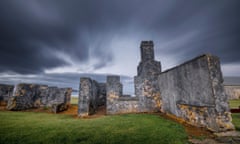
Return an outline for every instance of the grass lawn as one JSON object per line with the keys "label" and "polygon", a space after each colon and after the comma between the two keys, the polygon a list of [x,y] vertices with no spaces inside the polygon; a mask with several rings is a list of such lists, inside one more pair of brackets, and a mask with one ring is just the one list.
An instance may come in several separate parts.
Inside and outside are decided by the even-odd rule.
{"label": "grass lawn", "polygon": [[78,104],[78,97],[71,97],[71,104]]}
{"label": "grass lawn", "polygon": [[236,130],[239,131],[240,131],[240,113],[232,113],[232,117],[233,121],[232,121],[235,126]]}
{"label": "grass lawn", "polygon": [[240,105],[240,99],[236,100],[229,100],[230,108],[238,108]]}
{"label": "grass lawn", "polygon": [[[232,118],[233,120],[232,121],[235,126],[236,130],[240,131],[240,113],[232,113]],[[240,100],[229,100],[230,108],[238,108],[240,105]]]}
{"label": "grass lawn", "polygon": [[92,144],[115,143],[123,144],[134,143],[140,143],[147,144],[145,143],[170,144],[181,144],[187,143],[187,135],[184,130],[183,126],[169,120],[164,119],[157,115],[143,114],[130,114],[110,116],[104,116],[92,119],[78,119],[68,115],[42,113],[26,112],[18,112],[0,111],[0,144],[11,143],[41,143],[45,144],[50,143],[64,143],[68,144],[73,143]]}

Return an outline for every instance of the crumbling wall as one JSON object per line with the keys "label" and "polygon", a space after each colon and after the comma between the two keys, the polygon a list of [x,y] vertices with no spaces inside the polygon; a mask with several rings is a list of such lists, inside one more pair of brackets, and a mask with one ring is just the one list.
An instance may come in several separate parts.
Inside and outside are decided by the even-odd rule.
{"label": "crumbling wall", "polygon": [[225,85],[227,86],[224,86],[224,88],[229,100],[240,99],[240,86],[229,85]]}
{"label": "crumbling wall", "polygon": [[94,113],[95,112],[97,108],[97,104],[98,88],[98,83],[90,78],[86,78],[82,77],[83,78],[80,78],[79,97],[78,110],[78,116],[84,117]]}
{"label": "crumbling wall", "polygon": [[162,98],[161,112],[172,114],[183,119],[193,125],[206,127],[213,131],[224,131],[229,130],[234,128],[231,122],[231,115],[227,101],[227,96],[224,92],[223,86],[223,82],[219,59],[217,57],[209,55],[203,55],[181,65],[166,71],[160,74],[158,78],[161,98]]}
{"label": "crumbling wall", "polygon": [[127,96],[123,96],[122,91],[122,85],[120,82],[120,76],[107,76],[107,114],[115,114],[124,113],[139,112],[139,102],[138,98],[134,98]]}
{"label": "crumbling wall", "polygon": [[52,112],[53,111],[55,113],[60,112],[66,110],[70,107],[71,103],[70,105],[71,98],[72,88],[58,88],[55,94],[56,95],[55,99],[51,101]]}
{"label": "crumbling wall", "polygon": [[8,102],[7,109],[12,110],[23,110],[33,108],[38,108],[42,106],[51,107],[54,112],[57,112],[65,110],[69,107],[70,103],[72,89],[70,88],[66,88],[48,87],[47,85],[29,84],[21,83],[16,86],[13,95],[9,98]]}
{"label": "crumbling wall", "polygon": [[0,84],[0,105],[5,105],[3,106],[7,105],[8,100],[11,95],[12,95],[14,87],[15,86],[11,85]]}
{"label": "crumbling wall", "polygon": [[152,41],[142,41],[140,48],[141,50],[141,60],[138,66],[137,71],[137,76],[134,77],[135,90],[135,94],[139,99],[139,108],[141,112],[150,112],[159,111],[161,106],[161,99],[159,91],[158,80],[157,81],[159,73],[160,75],[161,70],[161,66],[160,62],[154,60],[154,51],[153,47],[154,45]]}
{"label": "crumbling wall", "polygon": [[34,84],[30,84],[20,83],[22,84],[18,84],[15,88],[15,90],[12,97],[10,98],[8,102],[7,109],[12,110],[22,110],[32,108],[36,108],[40,106],[39,88],[39,85]]}
{"label": "crumbling wall", "polygon": [[100,106],[106,105],[106,83],[98,83],[98,85],[99,91],[97,92],[99,92],[98,95],[97,105]]}

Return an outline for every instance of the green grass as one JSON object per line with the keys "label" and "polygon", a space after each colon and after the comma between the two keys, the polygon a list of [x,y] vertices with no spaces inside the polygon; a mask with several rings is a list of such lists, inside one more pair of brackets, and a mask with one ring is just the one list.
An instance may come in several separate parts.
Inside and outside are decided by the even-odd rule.
{"label": "green grass", "polygon": [[71,104],[78,104],[78,97],[71,97]]}
{"label": "green grass", "polygon": [[[232,113],[232,118],[233,120],[232,121],[235,126],[236,130],[240,131],[240,113]],[[240,100],[229,100],[230,108],[238,108],[240,105]]]}
{"label": "green grass", "polygon": [[18,143],[23,143],[25,144],[30,143],[49,144],[53,143],[58,144],[69,144],[74,143],[89,144],[120,143],[118,144],[138,143],[147,144],[145,143],[178,144],[187,143],[187,135],[184,130],[183,126],[155,115],[145,114],[127,114],[123,115],[107,116],[91,119],[77,119],[67,115],[57,115],[44,113],[22,112],[14,112],[0,111],[0,143],[3,144],[7,143],[11,144]]}
{"label": "green grass", "polygon": [[236,130],[240,131],[240,113],[232,113],[232,118],[233,120],[232,121],[236,129]]}
{"label": "green grass", "polygon": [[229,100],[230,108],[238,108],[240,105],[240,99],[236,100]]}

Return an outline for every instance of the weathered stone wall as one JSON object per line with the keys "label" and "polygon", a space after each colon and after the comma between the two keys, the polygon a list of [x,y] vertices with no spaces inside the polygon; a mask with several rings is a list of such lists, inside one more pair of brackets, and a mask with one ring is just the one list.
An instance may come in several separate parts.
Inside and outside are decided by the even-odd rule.
{"label": "weathered stone wall", "polygon": [[139,99],[135,97],[131,97],[127,95],[123,95],[122,92],[122,85],[120,82],[120,76],[107,76],[107,114],[115,114],[126,113],[139,112]]}
{"label": "weathered stone wall", "polygon": [[229,100],[240,99],[240,86],[229,85],[225,85],[224,88]]}
{"label": "weathered stone wall", "polygon": [[[42,106],[51,107],[52,107],[54,112],[57,112],[65,110],[70,106],[71,95],[72,89],[70,88],[65,88],[49,87],[46,85],[29,84],[21,83],[16,86],[13,95],[9,98],[8,102],[7,109],[12,110],[23,110],[33,108],[38,108]],[[60,107],[58,106],[61,105]]]}
{"label": "weathered stone wall", "polygon": [[139,99],[139,108],[141,112],[148,112],[159,111],[161,106],[161,99],[159,91],[158,82],[158,75],[160,74],[161,70],[161,66],[160,62],[154,60],[154,53],[153,46],[154,46],[152,41],[143,41],[140,46],[141,52],[141,60],[138,67],[137,76],[134,77],[135,91],[135,95],[140,98]]}
{"label": "weathered stone wall", "polygon": [[229,130],[234,128],[231,122],[231,115],[229,111],[229,107],[227,101],[227,96],[224,92],[223,86],[222,82],[223,82],[219,59],[216,57],[209,55],[203,55],[181,65],[166,71],[160,74],[158,78],[159,83],[160,93],[162,100],[161,111],[165,113],[169,113],[181,118],[193,125],[206,127],[211,130],[219,132]]}
{"label": "weathered stone wall", "polygon": [[83,77],[81,78],[80,79],[79,95],[78,112],[78,116],[83,117],[87,116],[94,113],[97,109],[97,105],[98,89],[98,83],[96,81],[89,78],[85,78]]}
{"label": "weathered stone wall", "polygon": [[98,96],[97,105],[100,106],[106,105],[106,83],[98,83],[99,88],[99,92]]}
{"label": "weathered stone wall", "polygon": [[10,96],[12,96],[13,91],[14,87],[15,86],[11,85],[0,84],[0,105],[5,105],[3,106],[7,105],[8,100]]}

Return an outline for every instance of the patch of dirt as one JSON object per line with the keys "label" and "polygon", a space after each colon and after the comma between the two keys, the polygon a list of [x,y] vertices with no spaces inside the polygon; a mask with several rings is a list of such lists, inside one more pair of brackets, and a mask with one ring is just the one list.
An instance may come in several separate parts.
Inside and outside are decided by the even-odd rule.
{"label": "patch of dirt", "polygon": [[6,106],[4,105],[0,105],[0,110],[2,111],[6,110]]}
{"label": "patch of dirt", "polygon": [[231,109],[231,113],[240,113],[240,105],[238,109]]}
{"label": "patch of dirt", "polygon": [[161,116],[165,118],[176,122],[179,123],[184,126],[185,130],[188,135],[189,139],[198,137],[201,138],[213,138],[215,137],[213,133],[205,128],[201,127],[199,127],[193,126],[187,123],[183,120],[176,117],[172,115],[168,115],[160,113]]}
{"label": "patch of dirt", "polygon": [[[97,112],[92,115],[86,117],[82,117],[82,118],[87,119],[99,118],[100,117],[106,116],[106,106],[102,106],[98,107],[97,111],[95,111]],[[77,116],[76,114],[76,118],[80,118]]]}

